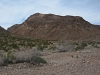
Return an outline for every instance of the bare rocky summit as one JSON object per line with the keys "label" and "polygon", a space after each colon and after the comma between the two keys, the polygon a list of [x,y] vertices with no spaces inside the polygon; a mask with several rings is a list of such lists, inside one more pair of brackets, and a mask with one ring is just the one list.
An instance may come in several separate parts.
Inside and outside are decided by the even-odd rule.
{"label": "bare rocky summit", "polygon": [[51,14],[45,14],[37,13],[35,14],[34,14],[27,18],[27,20],[26,20],[21,24],[17,24],[9,28],[8,27],[8,31],[16,35],[26,36],[27,37],[32,37],[41,39],[54,40],[77,40],[81,39],[80,40],[92,38],[98,36],[100,36],[100,26],[94,25],[83,19],[82,17],[78,16],[73,16],[67,15],[69,16],[63,16]]}

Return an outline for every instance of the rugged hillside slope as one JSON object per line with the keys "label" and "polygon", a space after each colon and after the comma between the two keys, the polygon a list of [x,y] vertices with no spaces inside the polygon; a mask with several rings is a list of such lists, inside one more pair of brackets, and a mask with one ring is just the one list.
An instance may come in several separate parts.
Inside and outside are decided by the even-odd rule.
{"label": "rugged hillside slope", "polygon": [[9,32],[0,26],[0,36],[6,36],[11,35],[10,32]]}
{"label": "rugged hillside slope", "polygon": [[90,23],[86,21],[81,17],[77,16],[62,16],[51,14],[43,14],[38,13],[31,15],[26,21],[21,24],[17,25],[19,24],[17,24],[9,28],[8,27],[8,31],[16,35],[26,36],[29,37],[40,38],[44,39],[57,40],[73,40],[86,39],[91,38],[97,36],[99,36],[100,34],[100,27],[98,26],[93,25]]}

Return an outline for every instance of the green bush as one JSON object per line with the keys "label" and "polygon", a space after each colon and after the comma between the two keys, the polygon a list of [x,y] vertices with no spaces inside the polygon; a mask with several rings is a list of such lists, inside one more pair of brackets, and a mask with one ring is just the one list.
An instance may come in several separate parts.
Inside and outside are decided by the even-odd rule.
{"label": "green bush", "polygon": [[37,48],[38,50],[43,51],[44,47],[45,46],[38,45]]}
{"label": "green bush", "polygon": [[81,45],[83,48],[87,46],[87,43],[83,42],[82,44],[81,42]]}
{"label": "green bush", "polygon": [[75,43],[75,45],[77,45],[75,49],[77,51],[83,49],[87,46],[87,43],[85,42],[81,42],[83,43]]}
{"label": "green bush", "polygon": [[4,65],[13,64],[13,61],[15,58],[11,51],[8,51],[7,53],[7,57],[5,57],[4,61]]}
{"label": "green bush", "polygon": [[11,43],[12,48],[17,49],[19,48],[18,45],[13,43],[12,45]]}
{"label": "green bush", "polygon": [[9,61],[11,61],[15,59],[14,54],[13,56],[12,51],[8,51],[7,53],[7,57]]}
{"label": "green bush", "polygon": [[47,61],[46,60],[42,58],[37,56],[33,56],[30,61],[29,63],[33,64],[34,65],[38,65],[38,66],[43,64],[47,64]]}
{"label": "green bush", "polygon": [[75,49],[77,51],[81,49],[85,49],[81,46],[77,46]]}

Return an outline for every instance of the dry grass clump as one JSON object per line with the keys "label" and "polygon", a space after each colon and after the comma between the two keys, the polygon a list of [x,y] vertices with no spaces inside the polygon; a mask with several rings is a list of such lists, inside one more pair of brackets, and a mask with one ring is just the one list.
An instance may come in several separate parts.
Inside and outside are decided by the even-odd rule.
{"label": "dry grass clump", "polygon": [[56,49],[57,48],[59,52],[69,52],[74,51],[74,45],[70,43],[66,42],[62,42],[62,43],[56,45]]}
{"label": "dry grass clump", "polygon": [[44,55],[39,51],[30,50],[26,51],[22,51],[17,53],[15,53],[15,55],[16,61],[15,59],[16,63],[21,63],[25,62],[35,65],[40,65],[42,64],[40,63],[45,64],[47,63],[45,59],[44,59],[39,56]]}
{"label": "dry grass clump", "polygon": [[28,50],[24,51],[20,51],[15,53],[14,55],[16,59],[15,58],[16,63],[21,63],[30,61],[33,56],[41,56],[42,54],[40,51]]}

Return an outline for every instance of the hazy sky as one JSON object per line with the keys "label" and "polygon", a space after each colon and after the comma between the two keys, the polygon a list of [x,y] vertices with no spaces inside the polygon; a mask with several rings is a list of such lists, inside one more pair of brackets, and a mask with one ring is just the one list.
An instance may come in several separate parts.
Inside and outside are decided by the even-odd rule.
{"label": "hazy sky", "polygon": [[84,18],[86,20],[92,23],[93,24],[99,24],[100,26],[100,0],[0,0],[0,26],[4,27],[6,29],[11,26],[15,24],[19,24],[21,23],[31,15],[38,12],[41,13],[45,14],[50,13],[60,15],[67,15],[80,16]]}

